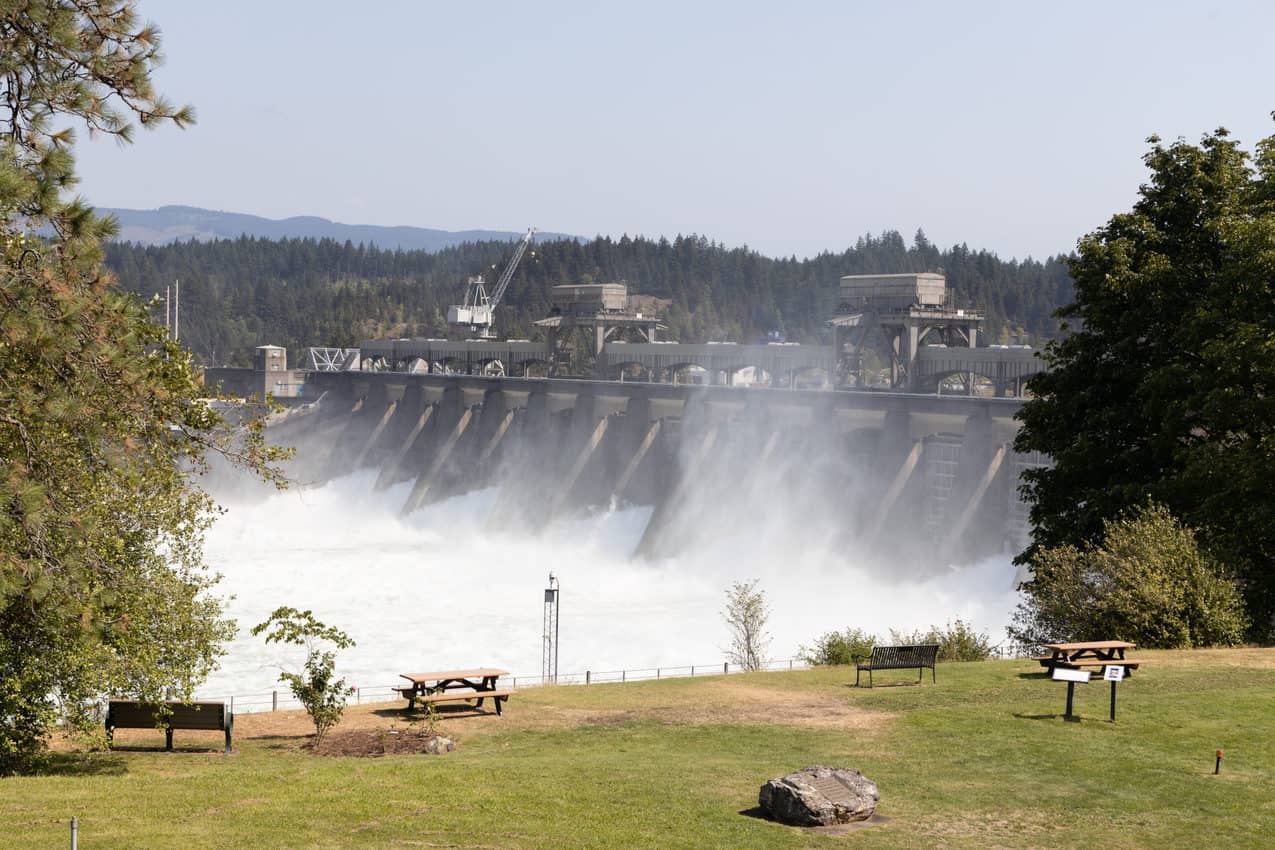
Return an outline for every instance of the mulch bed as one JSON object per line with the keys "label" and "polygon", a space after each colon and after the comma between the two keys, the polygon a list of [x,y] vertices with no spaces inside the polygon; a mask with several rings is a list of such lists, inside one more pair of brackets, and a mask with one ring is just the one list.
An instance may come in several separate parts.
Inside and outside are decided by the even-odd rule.
{"label": "mulch bed", "polygon": [[437,736],[421,730],[356,730],[345,732],[331,732],[316,746],[310,748],[314,755],[331,756],[375,757],[390,754],[412,754],[425,752],[427,744]]}

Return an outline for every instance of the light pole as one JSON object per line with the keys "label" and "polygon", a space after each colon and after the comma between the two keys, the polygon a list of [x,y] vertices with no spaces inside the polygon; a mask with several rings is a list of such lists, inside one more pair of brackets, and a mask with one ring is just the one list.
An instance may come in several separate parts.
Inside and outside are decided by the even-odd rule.
{"label": "light pole", "polygon": [[560,587],[554,575],[550,572],[547,587],[544,592],[544,614],[542,648],[542,681],[546,683],[556,683],[558,671],[558,643]]}

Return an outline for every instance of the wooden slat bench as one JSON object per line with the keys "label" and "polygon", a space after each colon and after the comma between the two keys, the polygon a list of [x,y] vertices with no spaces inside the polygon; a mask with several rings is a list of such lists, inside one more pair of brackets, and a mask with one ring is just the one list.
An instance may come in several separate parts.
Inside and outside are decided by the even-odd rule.
{"label": "wooden slat bench", "polygon": [[870,655],[865,662],[856,662],[856,687],[860,686],[860,673],[866,670],[869,674],[870,687],[873,687],[873,670],[918,668],[918,683],[923,679],[923,670],[928,667],[932,672],[932,679],[936,682],[935,667],[939,645],[935,644],[916,645],[874,646]]}
{"label": "wooden slat bench", "polygon": [[232,745],[233,715],[226,704],[221,702],[203,702],[185,703],[174,701],[159,703],[170,712],[166,717],[159,718],[157,705],[134,701],[119,701],[113,700],[109,702],[105,725],[109,743],[116,728],[154,729],[163,726],[166,736],[166,750],[173,750],[173,729],[225,731],[225,753],[230,754]]}
{"label": "wooden slat bench", "polygon": [[513,690],[485,690],[481,691],[465,690],[450,690],[427,694],[415,693],[412,688],[397,689],[409,702],[409,710],[417,703],[434,703],[452,701],[476,701],[476,707],[481,709],[484,699],[490,698],[494,703],[497,715],[502,715],[502,704],[517,692]]}

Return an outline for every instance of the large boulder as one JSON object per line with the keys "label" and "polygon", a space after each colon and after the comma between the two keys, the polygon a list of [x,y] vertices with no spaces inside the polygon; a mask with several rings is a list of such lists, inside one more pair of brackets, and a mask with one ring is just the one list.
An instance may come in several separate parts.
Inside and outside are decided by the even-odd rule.
{"label": "large boulder", "polygon": [[761,809],[772,818],[787,824],[801,826],[824,826],[865,820],[872,816],[879,800],[877,785],[857,770],[819,766],[813,766],[768,781],[760,788],[759,801]]}

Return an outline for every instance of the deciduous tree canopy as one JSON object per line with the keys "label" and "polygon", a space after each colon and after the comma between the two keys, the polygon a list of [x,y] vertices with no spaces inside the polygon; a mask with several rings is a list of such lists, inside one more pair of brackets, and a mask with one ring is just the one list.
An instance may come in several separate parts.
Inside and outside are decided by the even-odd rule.
{"label": "deciduous tree canopy", "polygon": [[1166,145],[1154,136],[1144,160],[1151,173],[1133,208],[1082,239],[1070,266],[1075,285],[1075,302],[1058,313],[1072,328],[1045,355],[1051,369],[1031,382],[1036,397],[1023,408],[1017,450],[1047,452],[1055,465],[1027,473],[1035,547],[1084,546],[1100,540],[1105,522],[1152,498],[1198,532],[1203,547],[1239,572],[1257,629],[1269,638],[1275,601],[1275,421],[1275,136],[1260,142],[1253,158],[1221,129],[1196,144],[1179,141]]}

